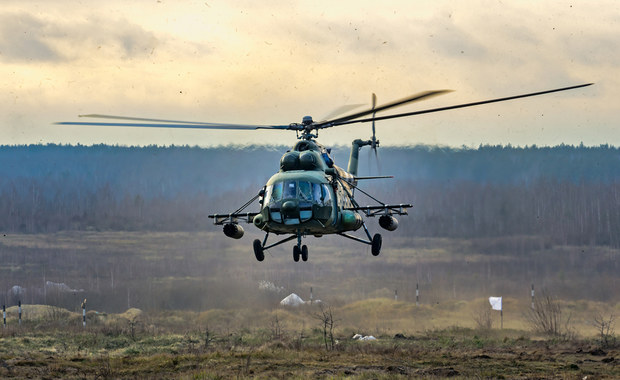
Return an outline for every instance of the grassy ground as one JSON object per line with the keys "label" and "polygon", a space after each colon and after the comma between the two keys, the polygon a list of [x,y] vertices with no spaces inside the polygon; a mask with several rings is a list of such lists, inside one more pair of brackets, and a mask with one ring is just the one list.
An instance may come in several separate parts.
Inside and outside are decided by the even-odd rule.
{"label": "grassy ground", "polygon": [[[220,232],[190,233],[96,232],[91,231],[38,235],[5,235],[0,237],[0,290],[22,286],[23,324],[17,327],[17,296],[6,292],[8,328],[0,329],[0,378],[171,378],[194,379],[239,378],[580,378],[620,378],[620,353],[617,346],[602,346],[593,323],[596,316],[620,315],[618,293],[620,252],[609,248],[552,246],[539,237],[516,237],[472,241],[453,239],[408,239],[397,236],[385,241],[381,256],[373,258],[365,247],[338,239],[312,239],[310,262],[293,263],[288,245],[272,250],[264,262],[256,263],[248,243],[254,236],[235,241],[222,237]],[[528,321],[531,282],[536,284],[538,298],[548,289],[562,309],[562,335],[557,338],[534,332]],[[334,318],[334,347],[326,350],[319,306],[330,307]],[[293,308],[280,307],[277,303],[292,291],[309,300],[310,292],[323,303]],[[489,311],[488,296],[504,296],[503,330],[498,313]],[[82,328],[80,302],[88,298],[87,328]],[[353,341],[353,334],[374,335],[377,341]],[[71,291],[46,286],[47,281],[66,284]],[[421,302],[416,306],[415,291],[419,283]]]}
{"label": "grassy ground", "polygon": [[[155,378],[209,379],[230,378],[409,378],[585,378],[592,379],[620,377],[620,347],[616,345],[603,347],[596,337],[551,338],[516,329],[482,329],[452,326],[411,333],[394,329],[357,328],[346,322],[352,314],[367,313],[380,305],[387,313],[378,317],[396,321],[416,307],[402,302],[378,299],[333,308],[335,341],[332,349],[329,338],[326,350],[321,321],[315,317],[321,313],[317,305],[293,309],[284,308],[256,313],[252,310],[212,310],[204,312],[170,312],[148,313],[133,308],[122,314],[88,313],[86,329],[81,326],[81,315],[64,310],[53,310],[48,306],[23,306],[31,317],[20,326],[11,325],[1,331],[0,348],[0,378]],[[431,318],[446,312],[440,308],[426,307],[419,312]],[[377,341],[359,341],[351,339],[355,333],[376,335]],[[251,318],[258,327],[246,327]],[[58,316],[52,321],[50,315]]]}

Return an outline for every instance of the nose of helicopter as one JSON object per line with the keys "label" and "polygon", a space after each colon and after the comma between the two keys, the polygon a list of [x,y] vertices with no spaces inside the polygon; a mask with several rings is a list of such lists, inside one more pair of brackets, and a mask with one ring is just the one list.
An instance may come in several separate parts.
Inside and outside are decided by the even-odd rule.
{"label": "nose of helicopter", "polygon": [[297,217],[298,217],[299,209],[299,204],[297,200],[287,200],[282,204],[281,209],[282,214],[286,217],[292,218]]}
{"label": "nose of helicopter", "polygon": [[299,201],[295,199],[284,201],[281,207],[281,211],[284,224],[289,225],[296,225],[300,223],[300,214]]}

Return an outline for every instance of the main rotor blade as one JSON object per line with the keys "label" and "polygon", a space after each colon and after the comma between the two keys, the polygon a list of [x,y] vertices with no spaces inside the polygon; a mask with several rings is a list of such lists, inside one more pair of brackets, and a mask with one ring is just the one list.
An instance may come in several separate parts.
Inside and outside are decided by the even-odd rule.
{"label": "main rotor blade", "polygon": [[202,129],[219,129],[242,130],[269,129],[299,129],[294,125],[253,125],[235,124],[213,123],[156,119],[147,118],[94,114],[89,114],[87,115],[79,115],[79,117],[110,119],[121,120],[146,121],[151,123],[107,122],[59,122],[54,124],[61,125],[105,126],[126,127],[144,127],[167,128]]}
{"label": "main rotor blade", "polygon": [[94,122],[57,122],[56,125],[96,126],[130,127],[168,128],[191,129],[204,129],[237,130],[277,129],[284,130],[288,129],[299,130],[295,125],[277,126],[263,126],[245,125],[223,124],[179,124],[171,123],[173,124],[159,123],[116,123]]}
{"label": "main rotor blade", "polygon": [[586,87],[595,83],[588,83],[579,85],[543,91],[519,95],[469,103],[437,108],[411,112],[363,119],[353,120],[349,120],[341,122],[333,122],[334,126],[383,120],[412,116],[422,114],[437,112],[474,106],[497,102],[506,101],[521,98],[536,96],[551,93]]}
{"label": "main rotor blade", "polygon": [[143,121],[161,123],[188,124],[212,124],[209,123],[189,121],[169,120],[165,119],[143,118],[139,117],[119,116],[115,115],[95,114],[88,114],[84,115],[78,115],[78,117],[83,118],[88,118],[111,119],[122,120]]}
{"label": "main rotor blade", "polygon": [[359,107],[365,104],[346,104],[348,105],[343,105],[331,111],[328,115],[324,116],[321,120],[327,120],[335,117]]}
{"label": "main rotor blade", "polygon": [[453,90],[435,90],[429,91],[421,92],[405,98],[401,99],[379,106],[335,119],[315,124],[319,128],[326,128],[334,125],[349,124],[348,121],[362,117],[367,115],[414,102],[423,100],[453,91]]}

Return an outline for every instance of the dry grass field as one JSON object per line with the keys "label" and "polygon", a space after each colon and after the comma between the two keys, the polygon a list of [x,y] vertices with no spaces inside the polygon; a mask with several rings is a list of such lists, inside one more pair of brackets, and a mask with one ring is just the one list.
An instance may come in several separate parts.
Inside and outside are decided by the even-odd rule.
{"label": "dry grass field", "polygon": [[[0,375],[4,378],[172,378],[195,379],[244,378],[346,378],[378,379],[407,378],[578,378],[611,379],[620,377],[620,349],[617,345],[602,347],[596,336],[563,338],[543,336],[515,328],[486,329],[458,326],[458,315],[467,323],[471,318],[464,312],[472,305],[468,303],[449,307],[421,307],[385,299],[374,299],[332,308],[335,324],[333,349],[329,341],[326,350],[321,321],[316,317],[320,312],[318,305],[258,311],[252,310],[230,310],[147,312],[131,309],[121,314],[109,314],[92,311],[88,312],[86,329],[81,326],[81,315],[64,310],[52,310],[51,306],[24,306],[24,314],[30,317],[20,326],[15,326],[16,310],[9,309],[10,326],[2,330],[0,349]],[[408,330],[420,318],[434,321],[436,328]],[[374,335],[378,340],[360,341],[351,339],[355,333]],[[443,323],[455,323],[451,326],[440,327]],[[374,312],[381,307],[382,313]]]}
{"label": "dry grass field", "polygon": [[[333,239],[312,240],[310,262],[293,263],[288,247],[273,250],[263,263],[256,263],[247,244],[253,236],[237,243],[213,233],[76,232],[44,235],[11,235],[0,237],[0,287],[6,289],[7,325],[0,334],[0,378],[170,378],[193,379],[248,378],[524,378],[620,378],[620,350],[613,331],[604,343],[595,319],[620,315],[617,268],[618,252],[604,247],[552,246],[535,237],[470,241],[452,239],[419,239],[412,241],[400,236],[386,242],[382,256],[372,257],[366,248]],[[558,335],[537,331],[529,320],[531,282],[535,284],[539,299],[544,291],[562,311]],[[308,301],[311,287],[315,303],[293,308],[278,305],[280,300],[293,291]],[[504,296],[503,329],[497,311],[490,311],[487,296]],[[87,327],[82,327],[80,302],[87,298]],[[17,324],[17,297],[23,302],[23,322]],[[331,312],[332,330],[324,330],[325,311]],[[352,340],[355,334],[377,337],[372,341]],[[24,289],[17,296],[9,291],[16,285]],[[416,283],[420,291],[420,303],[415,302]],[[49,283],[67,285],[63,289]]]}

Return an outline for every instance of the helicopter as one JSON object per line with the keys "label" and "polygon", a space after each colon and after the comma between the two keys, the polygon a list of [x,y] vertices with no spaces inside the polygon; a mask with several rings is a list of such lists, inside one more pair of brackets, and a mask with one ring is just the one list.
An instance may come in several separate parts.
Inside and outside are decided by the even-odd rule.
{"label": "helicopter", "polygon": [[[296,239],[293,249],[293,258],[295,262],[308,260],[308,247],[302,243],[302,239],[310,235],[319,238],[325,235],[335,234],[370,246],[372,255],[379,256],[382,246],[382,236],[378,233],[371,235],[363,217],[378,217],[379,226],[388,231],[395,231],[399,224],[397,216],[408,215],[408,209],[413,207],[411,203],[390,204],[384,203],[358,187],[359,181],[374,179],[393,178],[389,176],[358,176],[359,151],[362,147],[369,146],[376,154],[379,141],[376,137],[375,122],[382,120],[393,119],[505,101],[586,87],[594,83],[587,83],[573,86],[449,106],[381,116],[375,116],[379,112],[448,93],[453,90],[435,90],[422,92],[376,107],[376,95],[372,94],[372,108],[323,121],[314,121],[311,116],[304,116],[301,122],[282,125],[249,125],[169,120],[96,114],[79,115],[79,117],[118,120],[118,122],[60,122],[55,124],[103,126],[249,130],[268,129],[296,131],[298,142],[281,157],[278,172],[273,175],[254,197],[233,212],[209,215],[216,225],[223,225],[223,232],[228,238],[241,239],[245,232],[240,222],[251,224],[266,233],[263,240],[256,239],[252,242],[255,259],[263,261],[267,250]],[[331,156],[331,150],[317,142],[319,130],[356,123],[372,123],[372,137],[367,140],[357,139],[352,141],[347,170],[337,166]],[[354,197],[357,190],[374,201],[373,205],[361,206]],[[269,234],[288,235],[273,243],[268,244]],[[259,210],[252,212],[244,211],[258,199]],[[361,237],[350,234],[362,228],[365,236]]]}

